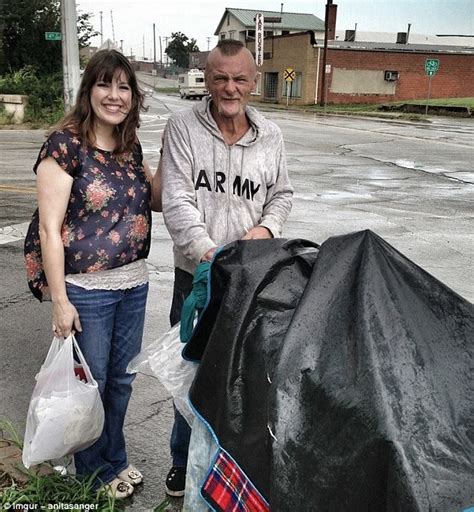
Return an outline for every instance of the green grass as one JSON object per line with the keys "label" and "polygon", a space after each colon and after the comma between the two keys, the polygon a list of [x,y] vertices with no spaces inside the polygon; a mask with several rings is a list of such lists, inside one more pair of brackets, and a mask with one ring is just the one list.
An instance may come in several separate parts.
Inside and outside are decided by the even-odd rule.
{"label": "green grass", "polygon": [[40,509],[49,505],[61,504],[88,505],[94,505],[93,509],[102,512],[109,512],[123,510],[123,505],[102,493],[92,490],[92,477],[85,481],[79,481],[71,475],[62,476],[56,473],[50,475],[40,476],[30,474],[27,484],[19,485],[13,481],[7,486],[0,490],[0,503],[4,506],[7,504],[13,505],[26,504],[35,504]]}
{"label": "green grass", "polygon": [[[16,504],[19,510],[21,505],[35,505],[39,511],[42,506],[46,508],[50,505],[68,504],[75,505],[94,505],[89,509],[101,512],[110,512],[123,510],[123,504],[108,496],[104,493],[91,489],[95,474],[85,480],[78,481],[73,475],[61,475],[55,472],[44,475],[38,475],[29,470],[18,468],[27,477],[26,483],[22,483],[6,473],[0,473],[0,510],[7,510],[7,503],[10,510],[14,510]],[[22,442],[10,421],[0,421],[0,439],[7,439],[21,450]]]}
{"label": "green grass", "polygon": [[[474,109],[474,98],[469,97],[467,98],[452,98],[430,99],[429,102],[430,105],[453,106],[465,106]],[[426,100],[415,100],[400,102],[398,103],[422,104],[426,104]]]}
{"label": "green grass", "polygon": [[319,105],[305,105],[303,108],[306,110],[310,110],[316,112],[323,112],[327,111],[334,112],[348,112],[352,113],[367,112],[376,112],[379,105],[375,104],[328,104],[324,107]]}

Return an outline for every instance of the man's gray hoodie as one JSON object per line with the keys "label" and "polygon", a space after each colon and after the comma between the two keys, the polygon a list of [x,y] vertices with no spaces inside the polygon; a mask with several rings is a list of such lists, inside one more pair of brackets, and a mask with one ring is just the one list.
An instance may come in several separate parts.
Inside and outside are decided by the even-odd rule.
{"label": "man's gray hoodie", "polygon": [[238,142],[231,146],[226,144],[218,127],[210,112],[210,99],[206,98],[192,108],[179,111],[170,117],[165,132],[162,174],[163,190],[162,199],[164,220],[174,244],[175,266],[192,274],[200,260],[209,249],[239,239],[254,226],[262,226],[268,228],[275,238],[280,236],[282,227],[291,209],[293,191],[288,177],[283,139],[280,129],[250,106],[245,111],[252,127]]}

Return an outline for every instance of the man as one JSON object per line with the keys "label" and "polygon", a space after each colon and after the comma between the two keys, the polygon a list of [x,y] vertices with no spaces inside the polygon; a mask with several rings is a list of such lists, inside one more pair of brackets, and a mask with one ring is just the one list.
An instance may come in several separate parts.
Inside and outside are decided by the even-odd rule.
{"label": "man", "polygon": [[[163,162],[163,217],[174,244],[175,279],[170,318],[172,326],[179,321],[183,302],[191,290],[194,270],[201,261],[210,261],[217,247],[238,239],[263,239],[278,236],[291,208],[292,190],[287,173],[285,152],[281,130],[248,105],[249,97],[256,87],[257,71],[253,56],[239,40],[221,40],[208,56],[205,73],[206,86],[210,96],[191,109],[183,110],[171,115],[165,131]],[[170,441],[173,464],[166,481],[166,492],[174,497],[184,495],[187,455],[191,428],[175,408],[175,421]]]}

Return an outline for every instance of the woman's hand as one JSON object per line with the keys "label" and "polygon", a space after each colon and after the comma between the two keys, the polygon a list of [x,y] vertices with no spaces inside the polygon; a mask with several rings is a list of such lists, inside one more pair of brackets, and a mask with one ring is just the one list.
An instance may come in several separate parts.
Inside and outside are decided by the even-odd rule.
{"label": "woman's hand", "polygon": [[79,315],[74,305],[67,300],[65,301],[53,301],[53,310],[52,325],[54,336],[67,338],[71,332],[77,331],[82,332],[82,327],[80,321]]}

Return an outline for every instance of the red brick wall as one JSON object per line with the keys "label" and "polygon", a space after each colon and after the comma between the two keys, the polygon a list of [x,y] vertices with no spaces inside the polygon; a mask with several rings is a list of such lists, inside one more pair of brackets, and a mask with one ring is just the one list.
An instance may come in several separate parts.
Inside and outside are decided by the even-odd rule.
{"label": "red brick wall", "polygon": [[396,83],[396,91],[394,95],[356,94],[337,94],[331,93],[331,76],[329,77],[327,103],[380,103],[407,100],[426,99],[428,91],[429,78],[424,72],[424,63],[427,58],[434,58],[440,60],[440,67],[437,73],[432,77],[431,88],[431,98],[462,97],[474,97],[474,54],[462,54],[420,53],[394,52],[358,50],[343,50],[329,49],[327,61],[334,68],[353,70],[390,70],[399,72],[399,79]]}

